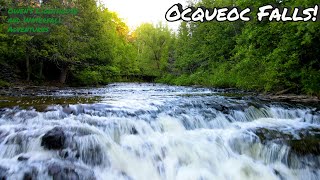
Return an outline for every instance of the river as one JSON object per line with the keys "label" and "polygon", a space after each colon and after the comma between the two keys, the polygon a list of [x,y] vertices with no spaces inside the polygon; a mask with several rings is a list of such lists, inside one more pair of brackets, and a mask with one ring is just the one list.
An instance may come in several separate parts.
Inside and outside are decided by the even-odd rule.
{"label": "river", "polygon": [[0,101],[2,105],[0,112],[0,179],[14,180],[19,179],[76,179],[153,180],[161,179],[168,180],[248,180],[269,180],[320,179],[320,158],[319,154],[320,130],[320,112],[317,107],[260,100],[253,95],[208,88],[171,86],[159,84],[137,83],[115,83],[104,87],[94,88],[67,88],[46,92],[40,91],[14,100],[15,106],[9,105],[10,98]]}

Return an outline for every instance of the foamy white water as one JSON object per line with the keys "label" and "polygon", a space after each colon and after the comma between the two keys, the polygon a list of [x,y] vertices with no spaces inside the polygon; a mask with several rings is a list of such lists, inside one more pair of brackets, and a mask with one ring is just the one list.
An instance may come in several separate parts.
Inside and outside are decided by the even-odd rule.
{"label": "foamy white water", "polygon": [[204,180],[219,179],[224,180],[271,179],[320,179],[320,171],[319,141],[320,133],[320,113],[317,108],[224,97],[218,94],[216,90],[201,88],[181,87],[153,84],[120,83],[110,85],[103,88],[63,90],[49,95],[54,97],[69,96],[75,96],[82,94],[102,97],[99,102],[91,104],[76,104],[67,106],[53,105],[43,112],[39,112],[34,109],[9,108],[3,109],[0,113],[0,178],[11,179],[90,179],[163,180]]}

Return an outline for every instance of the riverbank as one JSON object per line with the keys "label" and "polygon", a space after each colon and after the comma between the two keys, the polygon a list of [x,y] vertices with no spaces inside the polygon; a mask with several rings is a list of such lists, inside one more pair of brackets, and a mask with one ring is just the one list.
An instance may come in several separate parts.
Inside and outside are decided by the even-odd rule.
{"label": "riverbank", "polygon": [[236,87],[236,85],[231,85],[226,82],[225,83],[219,82],[221,83],[210,83],[210,80],[206,79],[203,77],[190,76],[189,78],[181,76],[175,77],[168,75],[157,80],[158,83],[162,83],[166,84],[182,86],[191,86],[202,87],[222,89],[229,91],[242,92],[246,92],[259,99],[263,100],[276,101],[292,103],[298,103],[309,104],[313,106],[319,106],[320,102],[320,93],[317,95],[310,95],[306,94],[301,91],[294,91],[293,89],[289,88],[286,89],[282,88],[266,91],[262,89],[254,88]]}

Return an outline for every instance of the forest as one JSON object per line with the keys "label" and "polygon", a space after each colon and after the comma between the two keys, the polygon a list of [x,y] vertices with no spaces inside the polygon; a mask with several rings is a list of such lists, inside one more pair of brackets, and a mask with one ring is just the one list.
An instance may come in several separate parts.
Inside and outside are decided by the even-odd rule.
{"label": "forest", "polygon": [[[311,21],[305,22],[281,22],[257,21],[257,16],[248,22],[241,21],[227,22],[182,22],[177,32],[173,31],[164,23],[153,24],[149,23],[142,24],[135,29],[130,29],[116,13],[101,5],[95,0],[59,0],[27,1],[22,0],[16,1],[6,0],[0,2],[1,9],[0,40],[0,85],[5,87],[17,83],[41,85],[95,86],[122,81],[151,81],[179,85],[199,85],[211,87],[234,88],[264,92],[281,92],[320,96],[320,23]],[[78,14],[73,16],[64,16],[61,24],[52,24],[50,33],[22,34],[8,33],[7,7],[27,7],[25,6],[52,8],[70,7],[78,9]],[[188,5],[197,7],[202,6],[209,8],[220,7],[239,7],[244,9],[250,6],[255,13],[261,5],[273,4],[279,7],[310,7],[320,2],[313,0],[264,0],[260,1],[250,0],[201,0],[194,2],[190,1]]]}

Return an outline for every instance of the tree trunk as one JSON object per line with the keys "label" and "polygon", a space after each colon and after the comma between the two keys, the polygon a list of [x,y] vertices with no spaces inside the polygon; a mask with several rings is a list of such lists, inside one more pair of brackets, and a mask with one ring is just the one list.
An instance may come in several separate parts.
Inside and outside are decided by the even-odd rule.
{"label": "tree trunk", "polygon": [[43,60],[40,60],[40,64],[39,73],[39,78],[42,79],[43,77]]}
{"label": "tree trunk", "polygon": [[26,53],[26,65],[27,77],[27,81],[30,81],[30,76],[31,72],[30,65],[30,60],[29,55],[30,54]]}
{"label": "tree trunk", "polygon": [[66,66],[62,68],[60,74],[60,79],[59,80],[61,84],[64,84],[66,80],[67,76],[68,66]]}

